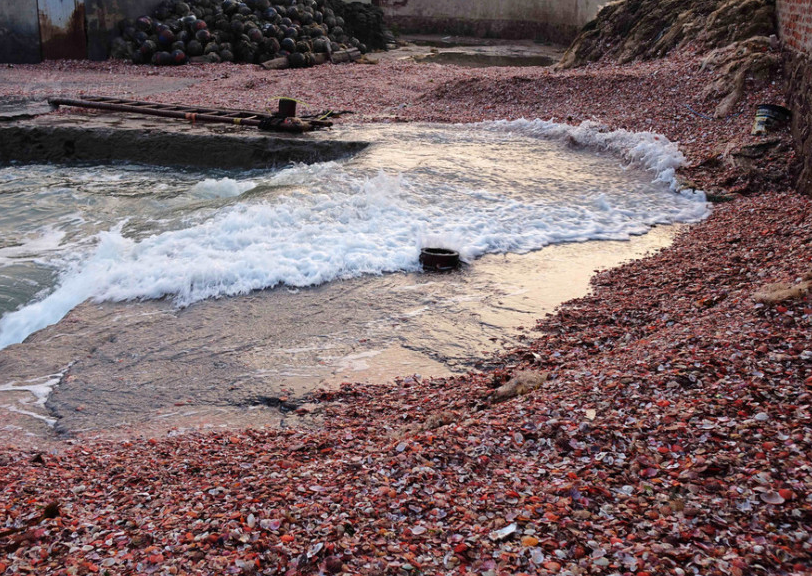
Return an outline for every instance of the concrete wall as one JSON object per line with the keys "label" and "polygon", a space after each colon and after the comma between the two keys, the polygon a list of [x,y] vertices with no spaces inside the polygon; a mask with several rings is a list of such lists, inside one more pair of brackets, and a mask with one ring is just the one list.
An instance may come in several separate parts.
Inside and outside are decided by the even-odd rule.
{"label": "concrete wall", "polygon": [[0,5],[0,62],[17,63],[30,63],[39,62],[41,58],[41,52],[37,4],[37,0],[1,0]]}
{"label": "concrete wall", "polygon": [[812,196],[812,0],[777,0],[776,4],[778,17],[779,33],[784,47],[789,50],[785,67],[787,82],[787,104],[793,112],[792,129],[796,150],[796,155],[800,160],[799,172],[797,176],[796,187],[801,193]]}
{"label": "concrete wall", "polygon": [[[403,31],[510,38],[528,38],[565,43],[573,39],[581,27],[595,16],[598,9],[609,0],[359,0],[365,3],[377,4],[383,8],[390,24],[395,24]],[[37,0],[0,0],[0,62],[39,62],[42,56]],[[151,12],[159,0],[84,0],[88,59],[101,60],[107,57],[110,43],[117,33],[116,25],[122,18],[133,18]]]}
{"label": "concrete wall", "polygon": [[419,32],[486,37],[517,38],[529,38],[566,43],[572,40],[583,25],[594,18],[598,11],[609,0],[378,0],[374,1],[382,7],[389,23],[396,26],[403,32]]}

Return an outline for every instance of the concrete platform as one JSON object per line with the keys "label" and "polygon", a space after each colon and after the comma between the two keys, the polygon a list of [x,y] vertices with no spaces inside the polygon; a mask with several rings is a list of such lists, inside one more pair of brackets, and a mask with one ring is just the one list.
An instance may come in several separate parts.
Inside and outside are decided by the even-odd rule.
{"label": "concrete platform", "polygon": [[[205,168],[242,169],[270,168],[298,162],[309,163],[334,160],[347,157],[364,149],[368,142],[342,140],[332,135],[328,130],[297,135],[264,132],[254,128],[216,124],[191,124],[185,121],[136,115],[60,112],[37,115],[32,118],[20,114],[19,119],[0,123],[0,163],[19,162],[88,163],[128,162],[166,166],[181,166]],[[35,105],[28,103],[28,109]]]}
{"label": "concrete platform", "polygon": [[35,99],[22,97],[0,100],[0,122],[28,119],[51,112],[51,107],[48,102],[42,99]]}

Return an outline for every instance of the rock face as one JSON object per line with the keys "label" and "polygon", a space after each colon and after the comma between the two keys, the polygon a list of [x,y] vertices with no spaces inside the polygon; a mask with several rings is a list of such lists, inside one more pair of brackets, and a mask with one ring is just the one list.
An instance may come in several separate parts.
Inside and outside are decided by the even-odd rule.
{"label": "rock face", "polygon": [[797,300],[803,298],[809,294],[812,289],[812,269],[802,277],[802,281],[797,283],[777,283],[769,284],[763,287],[757,292],[753,296],[754,301],[771,305],[792,300]]}
{"label": "rock face", "polygon": [[737,41],[712,51],[703,59],[702,68],[713,72],[714,79],[703,89],[702,98],[722,97],[714,113],[715,118],[723,118],[732,113],[735,105],[740,101],[744,93],[746,80],[750,78],[760,81],[767,81],[780,66],[781,56],[771,39],[765,36],[756,36],[748,39]]}
{"label": "rock face", "polygon": [[796,149],[796,155],[800,160],[800,170],[796,182],[796,189],[803,194],[812,196],[812,95],[812,57],[801,53],[790,53],[785,64],[787,83],[788,106],[793,110],[792,131]]}
{"label": "rock face", "polygon": [[527,394],[538,388],[548,380],[549,373],[545,371],[539,372],[531,370],[524,370],[516,373],[509,381],[493,391],[490,400],[493,403],[501,402],[518,396]]}
{"label": "rock face", "polygon": [[754,37],[775,34],[775,6],[770,0],[623,0],[606,5],[598,14],[596,19],[586,25],[563,57],[559,67],[572,68],[606,57],[614,58],[621,64],[637,59],[652,59],[665,56],[673,49],[693,44],[703,49],[712,50]]}

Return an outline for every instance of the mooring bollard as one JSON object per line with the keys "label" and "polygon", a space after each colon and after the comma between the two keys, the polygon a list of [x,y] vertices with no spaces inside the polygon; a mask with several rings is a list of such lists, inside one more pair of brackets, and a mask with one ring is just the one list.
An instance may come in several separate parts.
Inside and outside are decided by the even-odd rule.
{"label": "mooring bollard", "polygon": [[292,99],[284,98],[280,98],[279,101],[278,113],[277,115],[283,118],[294,117],[296,116],[296,101]]}

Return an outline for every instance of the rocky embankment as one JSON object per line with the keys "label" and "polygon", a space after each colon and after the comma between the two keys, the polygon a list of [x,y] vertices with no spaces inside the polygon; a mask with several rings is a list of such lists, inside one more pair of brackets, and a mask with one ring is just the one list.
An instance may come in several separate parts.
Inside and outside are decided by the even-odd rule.
{"label": "rocky embankment", "polygon": [[808,297],[812,253],[809,199],[769,192],[720,206],[708,220],[658,255],[597,275],[591,296],[571,302],[540,322],[525,347],[505,352],[496,371],[450,379],[400,378],[390,387],[350,384],[314,395],[316,428],[239,430],[121,441],[77,441],[58,455],[4,449],[0,456],[3,568],[45,574],[135,573],[161,571],[172,574],[444,574],[669,573],[744,574],[757,565],[763,574],[809,574],[812,406],[812,309]]}
{"label": "rocky embankment", "polygon": [[[716,205],[712,215],[659,254],[597,275],[591,294],[540,320],[523,347],[498,355],[496,370],[448,379],[400,377],[392,387],[352,384],[314,395],[313,428],[239,430],[111,441],[78,439],[58,453],[37,453],[5,447],[0,454],[0,572],[50,574],[539,574],[772,574],[812,574],[812,339],[812,306],[808,293],[812,255],[810,200],[791,191],[794,160],[787,125],[762,138],[749,135],[756,103],[783,103],[780,64],[768,78],[745,77],[742,95],[724,118],[713,115],[726,95],[701,89],[717,78],[690,47],[658,60],[622,65],[606,60],[574,70],[510,69],[463,69],[381,59],[378,64],[267,72],[226,64],[160,71],[197,82],[157,98],[242,107],[272,94],[289,93],[318,107],[355,108],[363,121],[474,121],[491,118],[544,117],[575,123],[592,118],[611,128],[656,131],[679,143],[689,160],[681,176],[729,201]],[[11,74],[76,80],[147,73],[127,64],[49,64],[0,71],[0,91],[15,96],[26,88],[7,80]]]}

